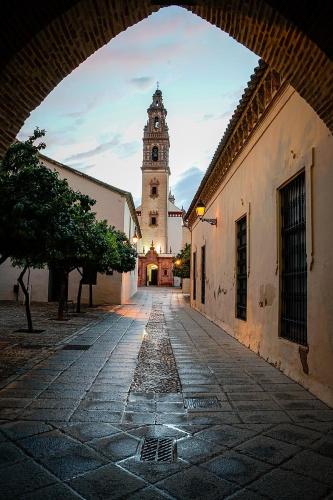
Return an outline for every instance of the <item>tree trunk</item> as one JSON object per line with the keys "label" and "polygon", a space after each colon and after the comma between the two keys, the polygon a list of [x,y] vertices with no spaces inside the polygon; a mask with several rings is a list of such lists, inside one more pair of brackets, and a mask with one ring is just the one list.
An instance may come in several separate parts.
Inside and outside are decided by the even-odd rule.
{"label": "tree trunk", "polygon": [[18,278],[18,281],[25,297],[25,305],[26,315],[28,327],[28,331],[29,333],[33,332],[33,328],[31,315],[30,306],[30,299],[29,292],[24,283],[23,278],[29,266],[25,266],[20,274]]}
{"label": "tree trunk", "polygon": [[92,284],[89,284],[89,307],[93,307],[93,301]]}
{"label": "tree trunk", "polygon": [[58,306],[58,320],[63,322],[64,318],[64,313],[65,307],[67,300],[67,288],[68,272],[65,270],[61,270],[60,294]]}
{"label": "tree trunk", "polygon": [[81,311],[80,309],[81,303],[82,286],[83,282],[81,270],[77,269],[81,276],[81,279],[80,279],[78,291],[77,298],[76,313],[80,313]]}

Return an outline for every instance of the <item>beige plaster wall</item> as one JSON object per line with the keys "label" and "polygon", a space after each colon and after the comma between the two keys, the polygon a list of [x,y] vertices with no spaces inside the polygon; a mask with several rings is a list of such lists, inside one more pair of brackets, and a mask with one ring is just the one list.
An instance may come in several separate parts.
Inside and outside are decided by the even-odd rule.
{"label": "beige plaster wall", "polygon": [[182,281],[182,293],[185,294],[190,294],[190,278],[183,278]]}
{"label": "beige plaster wall", "polygon": [[[333,406],[333,254],[332,250],[333,178],[333,137],[310,106],[289,86],[279,98],[234,164],[221,187],[207,206],[206,217],[218,217],[217,227],[197,221],[192,229],[192,252],[197,250],[197,301],[191,300],[192,305],[244,344],[278,367],[289,376],[303,385],[327,403]],[[298,345],[278,336],[279,312],[279,281],[277,189],[301,170],[305,168],[306,176],[308,286],[308,340],[309,350],[307,358],[309,375],[303,371]],[[248,216],[248,285],[247,322],[235,318],[235,221],[245,214]],[[200,254],[202,244],[206,244],[206,305],[200,304]]]}
{"label": "beige plaster wall", "polygon": [[182,228],[182,248],[184,248],[186,244],[191,244],[191,232],[187,226],[183,225]]}

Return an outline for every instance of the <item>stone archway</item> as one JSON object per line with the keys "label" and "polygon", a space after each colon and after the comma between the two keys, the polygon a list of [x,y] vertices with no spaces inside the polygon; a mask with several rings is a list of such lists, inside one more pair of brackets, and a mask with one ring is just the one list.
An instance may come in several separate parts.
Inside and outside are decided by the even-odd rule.
{"label": "stone archway", "polygon": [[306,5],[300,0],[289,2],[278,0],[188,0],[186,5],[182,2],[137,0],[52,0],[42,3],[37,2],[22,7],[22,2],[11,0],[1,4],[1,31],[3,40],[1,56],[0,91],[0,156],[13,140],[30,112],[35,109],[58,83],[88,57],[118,34],[166,5],[181,5],[224,31],[254,52],[288,81],[313,108],[332,131],[333,127],[333,65],[329,48],[329,40],[325,41],[325,32],[329,37],[331,17],[322,6],[319,11],[317,4]]}

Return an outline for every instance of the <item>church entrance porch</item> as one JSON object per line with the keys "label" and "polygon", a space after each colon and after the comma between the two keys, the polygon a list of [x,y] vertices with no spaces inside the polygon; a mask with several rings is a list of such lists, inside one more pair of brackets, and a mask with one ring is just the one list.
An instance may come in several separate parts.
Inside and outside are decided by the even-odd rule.
{"label": "church entrance porch", "polygon": [[138,286],[173,286],[173,256],[169,254],[158,254],[152,244],[150,250],[145,254],[139,254],[138,282]]}

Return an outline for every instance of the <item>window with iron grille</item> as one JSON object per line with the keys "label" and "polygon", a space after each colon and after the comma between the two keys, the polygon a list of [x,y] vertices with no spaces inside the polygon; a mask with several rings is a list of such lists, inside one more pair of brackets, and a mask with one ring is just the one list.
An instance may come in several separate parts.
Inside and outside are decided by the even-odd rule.
{"label": "window with iron grille", "polygon": [[196,271],[197,265],[197,261],[196,256],[197,258],[197,254],[195,251],[193,254],[193,300],[196,300],[196,275],[197,269]]}
{"label": "window with iron grille", "polygon": [[237,271],[236,294],[236,317],[245,321],[247,317],[247,218],[245,216],[236,222],[236,246]]}
{"label": "window with iron grille", "polygon": [[305,174],[304,171],[280,190],[281,214],[281,302],[280,335],[289,340],[296,343],[306,345],[307,343],[307,273],[306,250],[306,206],[305,183]]}
{"label": "window with iron grille", "polygon": [[204,304],[205,304],[205,290],[206,270],[206,258],[205,245],[201,247],[201,303]]}

